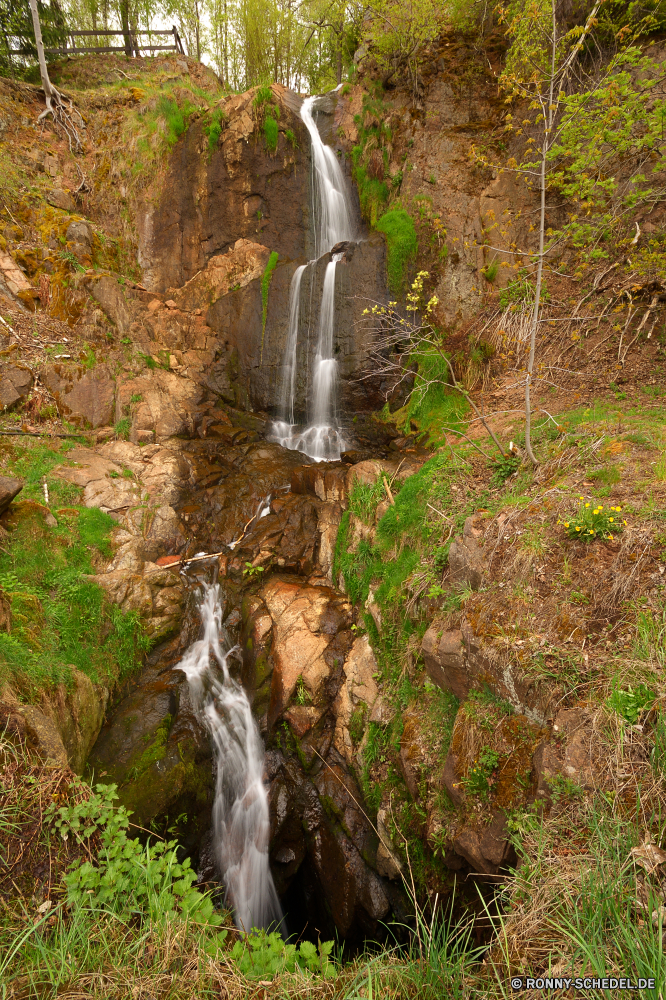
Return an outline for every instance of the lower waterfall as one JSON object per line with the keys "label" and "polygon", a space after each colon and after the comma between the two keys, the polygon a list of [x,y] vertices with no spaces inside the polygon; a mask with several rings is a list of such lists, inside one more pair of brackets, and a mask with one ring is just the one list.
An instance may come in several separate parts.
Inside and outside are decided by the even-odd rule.
{"label": "lower waterfall", "polygon": [[270,870],[268,853],[270,830],[268,802],[263,780],[264,749],[246,692],[230,675],[227,662],[236,647],[224,652],[221,641],[222,609],[219,584],[204,584],[199,609],[204,631],[203,637],[192,644],[177,667],[187,676],[196,711],[212,737],[216,764],[216,784],[213,811],[213,843],[228,902],[233,906],[235,921],[239,929],[247,933],[254,928],[281,928],[283,915]]}

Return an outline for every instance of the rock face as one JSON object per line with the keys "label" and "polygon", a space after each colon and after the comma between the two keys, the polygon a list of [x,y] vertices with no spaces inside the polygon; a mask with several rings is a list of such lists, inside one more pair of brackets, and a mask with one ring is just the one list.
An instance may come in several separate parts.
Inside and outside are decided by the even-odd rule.
{"label": "rock face", "polygon": [[200,840],[209,823],[214,784],[212,753],[207,734],[200,725],[192,708],[187,680],[181,672],[165,668],[163,650],[151,658],[136,687],[116,707],[111,721],[104,726],[88,761],[88,767],[99,781],[118,783],[121,803],[134,812],[133,822],[146,828],[152,821],[187,814],[187,821],[182,821],[180,835],[185,846],[196,854]]}
{"label": "rock face", "polygon": [[472,689],[485,685],[489,686],[498,697],[504,699],[533,720],[541,723],[552,717],[553,709],[561,695],[559,687],[555,685],[537,684],[533,679],[529,679],[507,658],[498,657],[497,652],[484,648],[483,643],[467,624],[460,630],[444,631],[435,624],[428,629],[423,638],[421,649],[427,671],[432,680],[442,688],[451,692],[461,699],[466,698]]}
{"label": "rock face", "polygon": [[[309,144],[307,134],[299,116],[300,98],[275,83],[272,87],[273,99],[280,109],[278,145],[274,155],[266,150],[260,119],[253,104],[257,89],[230,98],[220,104],[225,116],[220,142],[208,158],[208,141],[198,125],[191,127],[175,148],[161,198],[155,207],[148,202],[139,221],[140,257],[145,285],[155,292],[183,286],[216,255],[225,253],[239,238],[255,240],[291,260],[304,256],[308,206]],[[296,142],[290,143],[285,134],[288,129],[293,133]]]}
{"label": "rock face", "polygon": [[378,857],[379,841],[361,806],[363,800],[354,772],[356,750],[349,731],[353,715],[369,716],[377,700],[376,663],[366,638],[352,638],[350,605],[332,589],[274,576],[245,604],[242,640],[245,685],[253,692],[255,711],[263,714],[267,736],[272,840],[270,854],[276,885],[296,923],[290,930],[302,930],[307,921],[326,933],[337,933],[352,942],[382,933],[381,922],[389,919],[401,896],[379,872],[393,878],[398,871],[384,847]]}
{"label": "rock face", "polygon": [[99,734],[109,696],[108,690],[100,685],[96,685],[84,674],[71,666],[71,681],[68,685],[60,684],[53,692],[43,693],[39,703],[27,705],[19,702],[10,689],[5,686],[0,697],[0,718],[14,716],[21,720],[20,730],[43,755],[62,766],[69,767],[77,773],[82,774],[87,757]]}
{"label": "rock face", "polygon": [[46,367],[42,374],[44,383],[54,397],[60,413],[71,422],[80,426],[96,428],[109,424],[113,418],[114,406],[115,384],[107,365],[99,365],[88,371],[79,366],[69,367],[60,364]]}

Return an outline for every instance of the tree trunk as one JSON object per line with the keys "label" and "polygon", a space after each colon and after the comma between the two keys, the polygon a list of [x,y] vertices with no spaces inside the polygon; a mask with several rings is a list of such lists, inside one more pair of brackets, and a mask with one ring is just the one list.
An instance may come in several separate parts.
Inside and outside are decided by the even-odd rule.
{"label": "tree trunk", "polygon": [[48,74],[42,37],[41,28],[37,6],[37,0],[30,0],[30,5],[32,16],[36,47],[38,56],[42,86],[45,94],[46,102],[46,112],[52,111],[52,101],[58,99],[58,94],[51,84]]}
{"label": "tree trunk", "polygon": [[127,57],[132,57],[132,42],[130,33],[129,18],[129,0],[120,0],[120,4],[121,26],[123,34],[125,47],[125,53]]}
{"label": "tree trunk", "polygon": [[342,58],[343,36],[343,31],[344,25],[341,21],[339,31],[335,34],[337,35],[336,56],[336,79],[338,86],[342,83]]}

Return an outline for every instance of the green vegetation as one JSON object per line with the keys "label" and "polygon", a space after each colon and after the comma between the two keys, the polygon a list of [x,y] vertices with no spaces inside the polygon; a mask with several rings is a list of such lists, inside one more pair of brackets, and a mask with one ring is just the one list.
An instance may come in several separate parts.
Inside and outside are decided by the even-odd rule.
{"label": "green vegetation", "polygon": [[418,244],[413,221],[408,212],[400,207],[388,211],[377,221],[376,226],[378,230],[385,233],[387,238],[387,266],[389,286],[395,295],[403,291],[407,274],[407,269],[415,258]]}
{"label": "green vegetation", "polygon": [[319,947],[306,940],[299,945],[287,944],[279,933],[260,931],[243,940],[237,941],[231,950],[231,958],[237,962],[240,971],[248,980],[262,980],[287,972],[293,973],[298,969],[304,972],[319,975],[325,978],[335,978],[336,970],[329,957],[334,945],[333,941],[320,943]]}
{"label": "green vegetation", "polygon": [[158,98],[157,107],[157,111],[162,117],[166,125],[166,141],[169,147],[172,147],[186,130],[189,115],[196,109],[187,101],[182,108],[175,100],[165,96]]}
{"label": "green vegetation", "polygon": [[[68,445],[51,447],[40,446],[11,449],[8,466],[11,473],[26,476],[26,485],[12,509],[10,543],[0,554],[0,586],[10,605],[11,630],[0,631],[0,683],[7,682],[22,696],[31,698],[59,683],[70,684],[72,665],[96,682],[112,686],[132,671],[146,645],[136,613],[125,614],[108,602],[101,588],[87,578],[96,571],[96,563],[111,557],[110,537],[115,524],[107,514],[78,504],[80,489],[49,474],[53,467],[65,461]],[[57,521],[43,504],[45,481]]]}
{"label": "green vegetation", "polygon": [[279,255],[276,251],[272,251],[267,262],[261,281],[262,315],[261,357],[263,358],[263,351],[264,337],[267,318],[268,296],[272,275],[278,261]]}
{"label": "green vegetation", "polygon": [[222,124],[226,116],[224,111],[221,107],[217,107],[212,110],[209,124],[204,126],[203,129],[208,138],[209,151],[211,154],[218,145],[222,130]]}

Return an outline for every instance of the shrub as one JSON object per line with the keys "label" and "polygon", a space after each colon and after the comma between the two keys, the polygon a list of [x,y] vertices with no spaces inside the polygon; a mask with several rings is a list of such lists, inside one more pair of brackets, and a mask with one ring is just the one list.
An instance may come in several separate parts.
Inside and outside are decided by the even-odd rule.
{"label": "shrub", "polygon": [[406,276],[405,272],[411,261],[415,258],[418,246],[416,232],[412,218],[406,210],[400,208],[390,210],[383,215],[377,224],[377,229],[386,234],[388,254],[387,265],[389,286],[394,294],[399,294],[403,289]]}

